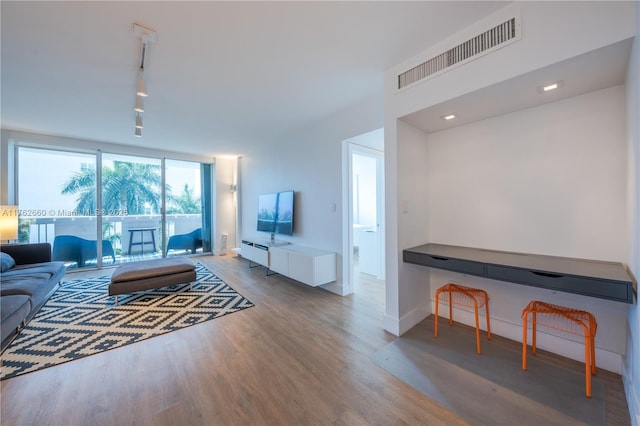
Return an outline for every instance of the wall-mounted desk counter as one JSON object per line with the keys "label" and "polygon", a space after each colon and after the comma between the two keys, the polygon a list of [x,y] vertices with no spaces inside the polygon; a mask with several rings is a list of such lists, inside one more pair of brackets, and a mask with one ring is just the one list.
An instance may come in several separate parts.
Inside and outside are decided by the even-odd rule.
{"label": "wall-mounted desk counter", "polygon": [[636,284],[621,263],[578,259],[500,251],[436,244],[427,244],[403,250],[403,261],[420,265],[503,281],[577,294],[627,303],[633,303],[633,297],[636,290]]}

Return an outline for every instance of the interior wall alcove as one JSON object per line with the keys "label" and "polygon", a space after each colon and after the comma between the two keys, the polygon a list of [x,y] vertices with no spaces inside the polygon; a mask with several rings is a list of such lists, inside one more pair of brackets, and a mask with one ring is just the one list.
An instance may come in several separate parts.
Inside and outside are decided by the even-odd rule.
{"label": "interior wall alcove", "polygon": [[[626,230],[625,214],[626,151],[623,86],[613,87],[426,135],[427,154],[426,160],[427,228],[428,242],[500,250],[622,262],[626,257]],[[620,372],[620,354],[624,353],[626,334],[626,310],[611,302],[604,303],[587,297],[528,289],[511,283],[506,284],[442,271],[431,271],[429,277],[430,299],[437,288],[448,280],[486,289],[492,296],[492,317],[495,321],[496,332],[516,340],[520,337],[520,308],[536,297],[590,310],[598,317],[600,334],[598,342],[604,364],[609,357],[609,368]],[[579,347],[567,348],[566,355],[580,358]]]}
{"label": "interior wall alcove", "polygon": [[[435,243],[499,250],[621,262],[627,260],[626,173],[627,152],[625,108],[625,80],[632,39],[622,41],[522,75],[402,117],[398,121],[398,157],[407,161],[409,156],[422,155],[421,187],[414,188],[412,201],[398,199],[399,211],[419,209],[423,217],[422,231],[409,238],[424,238],[416,244]],[[520,310],[534,297],[591,310],[599,319],[598,350],[603,367],[621,373],[621,356],[625,353],[627,307],[622,308],[613,302],[594,301],[587,297],[526,289],[518,285],[423,268],[409,271],[414,279],[422,274],[427,293],[414,287],[414,295],[431,301],[425,309],[409,311],[416,316],[433,312],[433,294],[447,280],[485,289],[494,295],[492,315],[497,333],[518,341],[521,337]],[[543,344],[566,356],[580,360],[580,346],[550,337]],[[562,80],[560,89],[553,93],[542,93],[538,88],[544,83]],[[457,119],[446,121],[441,117],[454,111]],[[474,319],[461,314],[460,321],[472,324]]]}

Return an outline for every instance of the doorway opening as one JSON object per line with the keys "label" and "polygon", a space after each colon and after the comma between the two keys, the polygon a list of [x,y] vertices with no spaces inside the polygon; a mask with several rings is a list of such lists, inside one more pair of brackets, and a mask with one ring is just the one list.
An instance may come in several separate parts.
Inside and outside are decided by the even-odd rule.
{"label": "doorway opening", "polygon": [[346,162],[343,172],[343,180],[346,190],[345,210],[344,215],[345,231],[343,237],[344,256],[343,277],[346,277],[345,294],[380,292],[382,301],[384,297],[385,262],[384,195],[384,133],[383,128],[348,139],[344,143],[344,154]]}

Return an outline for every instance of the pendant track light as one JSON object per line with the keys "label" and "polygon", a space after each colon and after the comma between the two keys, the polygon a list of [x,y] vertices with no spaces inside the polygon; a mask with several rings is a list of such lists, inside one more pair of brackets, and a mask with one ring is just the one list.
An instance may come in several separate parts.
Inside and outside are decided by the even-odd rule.
{"label": "pendant track light", "polygon": [[141,129],[143,129],[141,113],[144,112],[143,97],[147,97],[148,95],[146,88],[145,73],[145,63],[148,44],[156,41],[156,32],[152,29],[143,26],[136,23],[134,23],[133,28],[134,35],[140,39],[140,58],[137,78],[136,97],[134,110],[136,111],[135,137],[142,137]]}
{"label": "pendant track light", "polygon": [[137,95],[140,96],[144,97],[148,96],[148,94],[146,90],[146,84],[144,78],[143,73],[141,72],[137,80]]}
{"label": "pendant track light", "polygon": [[134,111],[139,112],[137,113],[144,112],[143,100],[141,96],[136,96],[136,101],[134,109]]}

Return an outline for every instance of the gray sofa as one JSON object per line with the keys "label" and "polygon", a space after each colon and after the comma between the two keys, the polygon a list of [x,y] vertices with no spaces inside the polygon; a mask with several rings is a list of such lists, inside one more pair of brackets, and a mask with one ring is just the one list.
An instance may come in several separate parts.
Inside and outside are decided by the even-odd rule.
{"label": "gray sofa", "polygon": [[2,257],[2,268],[0,274],[0,311],[1,345],[0,350],[3,351],[33,317],[56,289],[66,270],[64,262],[51,262],[51,245],[47,243],[0,245],[0,252],[5,253]]}

